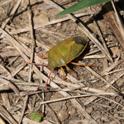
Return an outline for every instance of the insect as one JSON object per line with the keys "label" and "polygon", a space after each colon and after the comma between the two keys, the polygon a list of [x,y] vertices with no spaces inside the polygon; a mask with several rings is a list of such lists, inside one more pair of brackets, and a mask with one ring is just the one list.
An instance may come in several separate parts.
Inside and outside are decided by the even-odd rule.
{"label": "insect", "polygon": [[88,42],[83,37],[77,36],[76,37],[72,37],[64,40],[61,42],[60,42],[57,44],[52,48],[48,51],[48,67],[52,70],[57,69],[55,68],[65,66],[80,55],[82,54],[82,53],[86,48],[88,44]]}

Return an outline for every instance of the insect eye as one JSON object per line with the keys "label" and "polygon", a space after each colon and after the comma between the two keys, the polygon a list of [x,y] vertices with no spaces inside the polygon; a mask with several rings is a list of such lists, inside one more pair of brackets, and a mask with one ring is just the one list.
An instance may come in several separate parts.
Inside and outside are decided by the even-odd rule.
{"label": "insect eye", "polygon": [[78,37],[74,37],[74,41],[78,44],[86,45],[87,43],[86,39],[82,38],[84,37],[76,36]]}

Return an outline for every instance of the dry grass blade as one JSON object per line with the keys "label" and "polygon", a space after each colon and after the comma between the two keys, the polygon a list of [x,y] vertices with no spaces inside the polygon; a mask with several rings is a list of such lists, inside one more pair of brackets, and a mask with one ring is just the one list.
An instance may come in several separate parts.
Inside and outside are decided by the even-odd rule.
{"label": "dry grass blade", "polygon": [[5,21],[2,25],[1,27],[4,29],[6,25],[13,17],[15,13],[19,7],[22,0],[18,0],[14,7],[13,8],[10,14],[10,17],[7,19]]}
{"label": "dry grass blade", "polygon": [[123,110],[124,108],[124,106],[121,104],[117,102],[116,101],[103,96],[100,96],[100,97],[105,99],[118,105],[122,107]]}
{"label": "dry grass blade", "polygon": [[10,77],[13,77],[23,69],[26,65],[27,64],[23,63],[19,65],[14,71],[14,73],[13,71]]}
{"label": "dry grass blade", "polygon": [[[44,89],[44,85],[36,83],[35,84],[33,83],[28,83],[28,82],[15,79],[14,79],[11,77],[7,78],[9,77],[6,77],[0,76],[1,79],[5,79],[11,82],[15,82],[16,86],[18,87],[19,91],[27,91],[28,92],[33,91],[37,91],[38,88],[42,90]],[[0,90],[1,92],[4,91],[10,90],[10,87],[4,83],[1,83],[0,86]]]}
{"label": "dry grass blade", "polygon": [[7,68],[0,64],[0,67],[3,72],[5,71],[7,74],[7,75],[11,77],[11,74]]}
{"label": "dry grass blade", "polygon": [[[34,25],[34,29],[40,29],[41,28],[43,32],[44,32],[52,34],[54,33],[50,31],[45,29],[44,27],[47,26],[56,24],[62,22],[69,20],[70,20],[70,17],[62,17],[64,18],[52,20],[47,23],[43,25],[40,25],[36,23]],[[13,30],[9,33],[12,34],[17,34],[30,31],[30,28],[28,27],[24,27],[26,28],[16,30],[12,29]],[[80,17],[88,15],[89,14],[82,13],[78,13],[80,14],[75,14],[76,17],[80,18]],[[55,32],[58,36],[60,34],[56,32]],[[61,35],[62,35],[62,34],[61,33]],[[64,37],[64,36],[63,35],[63,37]]]}
{"label": "dry grass blade", "polygon": [[0,2],[0,6],[6,5],[7,4],[11,2],[12,2],[12,0],[8,0],[6,1],[2,1]]}
{"label": "dry grass blade", "polygon": [[1,117],[0,115],[0,124],[5,124],[5,122]]}
{"label": "dry grass blade", "polygon": [[[95,76],[106,83],[108,87],[110,87],[114,89],[115,91],[119,92],[121,91],[118,91],[118,89],[114,87],[111,83],[108,83],[108,81],[104,79],[101,75],[95,72],[94,70],[87,66],[84,67],[89,71]],[[81,62],[80,64],[87,65],[85,63]]]}
{"label": "dry grass blade", "polygon": [[16,85],[11,82],[5,79],[1,78],[0,79],[1,84],[3,84],[8,85],[6,86],[13,90],[16,94],[19,94],[19,92],[18,88],[15,86]]}
{"label": "dry grass blade", "polygon": [[10,107],[10,102],[8,93],[2,93],[1,96],[3,103],[4,107],[5,105],[8,110]]}
{"label": "dry grass blade", "polygon": [[97,31],[99,35],[103,45],[106,51],[109,55],[111,58],[112,59],[111,55],[110,54],[107,46],[103,37],[103,35],[99,25],[97,21],[94,20],[95,26],[96,24]]}
{"label": "dry grass blade", "polygon": [[[41,105],[44,104],[48,104],[56,102],[60,102],[66,100],[78,98],[85,97],[94,96],[101,97],[103,95],[115,95],[115,96],[118,94],[110,93],[101,93],[95,94],[91,93],[93,94],[89,93],[85,93],[87,94],[81,95],[71,96],[58,99],[51,100],[42,102],[40,103]],[[124,107],[124,106],[123,106],[120,104],[116,102],[116,104],[118,104],[122,107]],[[111,101],[114,102],[115,104],[115,101]],[[105,98],[106,98],[106,97],[105,96]]]}
{"label": "dry grass blade", "polygon": [[2,117],[10,124],[18,124],[16,120],[14,118],[7,110],[4,106],[0,105],[0,113],[1,117]]}
{"label": "dry grass blade", "polygon": [[[118,11],[117,11],[113,1],[111,1],[112,5],[112,7],[110,4],[106,5],[104,9],[108,12],[104,15],[105,22],[106,21],[107,22],[109,26],[112,30],[116,38],[124,50],[124,34],[123,36],[124,32],[124,26],[122,21],[118,13]],[[113,9],[114,9],[114,11],[109,11]]]}
{"label": "dry grass blade", "polygon": [[24,104],[23,108],[20,119],[19,120],[18,124],[21,124],[23,119],[24,115],[27,105],[28,100],[28,96],[25,96],[24,100]]}
{"label": "dry grass blade", "polygon": [[78,23],[80,29],[82,30],[83,28],[83,31],[91,40],[94,44],[96,44],[97,47],[101,50],[103,54],[105,54],[108,59],[112,62],[113,61],[111,55],[110,57],[110,53],[109,55],[108,53],[101,44],[93,35],[82,23]]}
{"label": "dry grass blade", "polygon": [[112,85],[123,76],[124,76],[124,71],[123,73],[116,75],[118,76],[114,78],[110,83],[111,84],[106,85],[105,88],[106,89],[110,87],[110,85]]}
{"label": "dry grass blade", "polygon": [[[80,115],[82,118],[83,116],[87,119],[91,119],[95,124],[96,122],[96,121],[92,119],[90,115],[86,112],[84,108],[82,108],[82,107],[75,99],[71,99],[71,103],[72,101],[73,106],[77,108]],[[60,89],[59,93],[66,97],[67,97],[71,96],[67,93],[61,90],[61,88],[52,81],[50,83],[51,87],[55,88]],[[34,66],[34,68],[35,74],[36,72],[38,76],[39,74],[39,78],[40,77],[46,81],[49,79],[44,75]]]}
{"label": "dry grass blade", "polygon": [[[13,45],[19,52],[22,56],[25,61],[29,62],[29,60],[27,56],[20,50],[23,48],[19,47],[17,47],[21,45],[12,37],[10,36],[12,35],[8,35],[10,34],[6,32],[2,29],[0,29],[0,32],[4,34],[4,35],[10,39],[9,41],[10,41]],[[71,100],[71,101],[74,107],[76,107],[80,115],[81,117],[82,115],[82,119],[84,117],[89,120],[92,120],[94,124],[96,124],[96,121],[93,119],[91,117],[79,103],[74,99]],[[36,74],[38,75],[39,79],[43,79],[46,83],[48,81],[48,77],[47,77],[39,71],[39,69],[34,65],[33,64],[33,69]],[[52,81],[51,81],[50,85],[52,86],[50,87],[61,89],[59,86]],[[69,94],[63,91],[58,92],[64,96],[71,96]],[[25,53],[27,54],[28,50],[27,52],[27,49]],[[28,53],[29,55],[31,54],[29,53]],[[25,51],[24,49],[23,51]]]}
{"label": "dry grass blade", "polygon": [[119,57],[113,62],[115,63],[112,63],[109,67],[102,71],[104,72],[100,73],[103,75],[107,75],[105,74],[107,73],[113,69],[120,63],[122,62],[119,62]]}
{"label": "dry grass blade", "polygon": [[[1,100],[0,113],[0,117],[9,124],[41,124],[39,123],[50,124],[54,123],[60,124],[64,123],[71,124],[83,123],[86,124],[93,123],[91,124],[104,123],[121,123],[123,120],[124,109],[123,104],[123,91],[124,87],[123,83],[124,75],[124,55],[122,50],[116,42],[115,34],[108,24],[105,19],[100,17],[103,16],[107,13],[103,8],[106,4],[102,6],[98,6],[84,10],[81,10],[78,14],[63,16],[62,18],[56,17],[55,19],[55,15],[59,9],[63,9],[58,4],[62,5],[62,1],[56,0],[39,0],[41,1],[24,0],[19,3],[15,0],[13,1],[7,3],[9,4],[0,5],[1,21],[11,18],[9,22],[5,24],[5,28],[0,28],[0,93]],[[78,57],[74,60],[67,63],[68,69],[64,66],[62,66],[65,71],[66,76],[63,78],[59,72],[61,67],[58,67],[53,70],[49,69],[48,62],[48,52],[54,45],[69,37],[73,37],[79,35],[85,37],[85,36],[90,40],[87,48],[82,55]],[[34,111],[42,116],[43,121],[39,122],[35,122],[31,116]],[[78,1],[67,0],[71,2],[64,7],[70,6]],[[93,22],[95,18],[97,20],[98,28]],[[96,14],[93,20],[92,12]],[[122,114],[117,112],[121,110]],[[9,82],[5,83],[4,84],[4,80]],[[12,10],[13,14],[9,14]],[[68,55],[70,55],[71,47]],[[14,7],[16,11],[13,12]],[[109,3],[112,8],[111,2]],[[118,2],[118,8],[120,3]],[[83,34],[85,33],[91,33],[89,34]],[[72,62],[75,62],[73,66]],[[10,15],[8,18],[7,14]],[[96,39],[98,35],[98,40]]]}
{"label": "dry grass blade", "polygon": [[34,30],[33,25],[34,25],[33,21],[33,17],[32,12],[30,5],[30,0],[28,0],[29,5],[28,9],[29,13],[28,11],[29,20],[30,24],[29,23],[30,27],[29,25],[30,29],[30,33],[32,40],[32,50],[30,59],[31,65],[30,63],[29,76],[29,83],[31,81],[33,72],[32,66],[33,67],[34,58],[35,56],[34,57],[35,53],[36,41],[35,42]]}
{"label": "dry grass blade", "polygon": [[[82,31],[83,31],[84,34],[88,37],[90,37],[88,38],[92,40],[91,41],[95,44],[96,44],[97,47],[101,50],[103,54],[105,54],[108,59],[112,62],[113,61],[111,56],[110,55],[109,53],[108,55],[108,51],[106,51],[104,47],[102,45],[95,37],[85,26],[84,24],[73,15],[69,14],[69,17],[75,22],[79,22],[77,24],[79,29]],[[61,7],[53,1],[49,0],[45,0],[43,1],[50,4],[54,4],[59,10],[63,10],[63,8]]]}
{"label": "dry grass blade", "polygon": [[111,0],[112,5],[114,10],[116,19],[120,33],[123,39],[122,41],[119,41],[121,45],[123,48],[124,50],[124,41],[123,43],[124,39],[124,25],[120,17],[114,4],[113,0]]}

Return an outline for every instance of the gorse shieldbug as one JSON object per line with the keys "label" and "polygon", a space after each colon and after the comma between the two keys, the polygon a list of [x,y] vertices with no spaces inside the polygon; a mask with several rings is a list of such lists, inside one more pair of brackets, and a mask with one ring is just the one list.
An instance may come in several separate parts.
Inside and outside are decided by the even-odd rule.
{"label": "gorse shieldbug", "polygon": [[48,51],[48,67],[52,70],[53,70],[58,67],[65,66],[80,55],[82,54],[82,53],[86,48],[88,44],[88,42],[83,37],[77,36],[78,37],[73,37],[66,39],[61,42],[60,42],[57,44],[52,48]]}

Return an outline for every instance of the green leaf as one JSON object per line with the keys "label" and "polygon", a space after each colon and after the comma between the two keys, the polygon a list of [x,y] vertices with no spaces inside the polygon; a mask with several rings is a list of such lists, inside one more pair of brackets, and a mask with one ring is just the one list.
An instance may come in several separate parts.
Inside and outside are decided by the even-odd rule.
{"label": "green leaf", "polygon": [[82,0],[77,3],[66,9],[58,14],[60,16],[67,14],[72,13],[81,9],[82,9],[95,5],[108,2],[112,0]]}
{"label": "green leaf", "polygon": [[30,116],[31,120],[38,122],[39,122],[43,121],[44,117],[41,113],[37,112],[34,112],[30,113]]}

